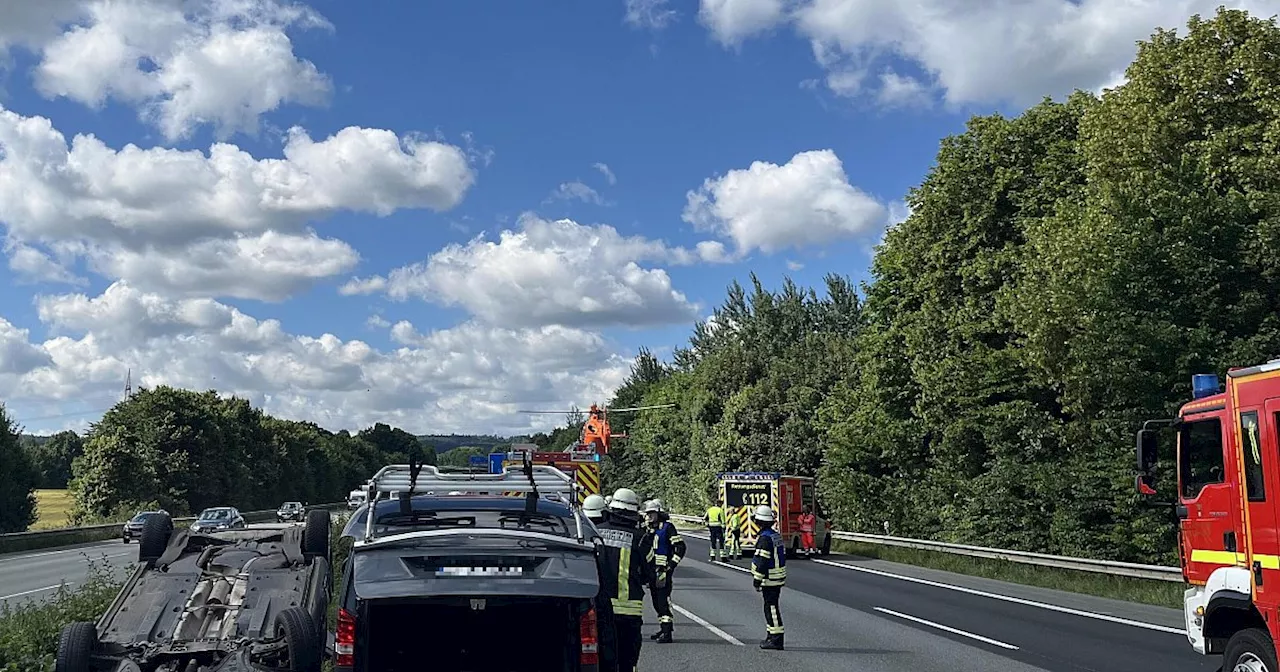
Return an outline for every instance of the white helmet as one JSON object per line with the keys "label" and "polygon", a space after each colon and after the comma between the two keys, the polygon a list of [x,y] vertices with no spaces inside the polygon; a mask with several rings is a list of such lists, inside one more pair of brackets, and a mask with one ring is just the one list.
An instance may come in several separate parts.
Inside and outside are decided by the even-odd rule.
{"label": "white helmet", "polygon": [[585,498],[582,507],[586,516],[594,520],[601,518],[603,514],[606,504],[604,498],[597,494],[592,494]]}
{"label": "white helmet", "polygon": [[660,513],[663,511],[662,502],[658,498],[645,503],[644,509],[644,513]]}
{"label": "white helmet", "polygon": [[761,505],[754,510],[753,517],[757,520],[763,522],[775,522],[775,516],[773,511],[769,506]]}
{"label": "white helmet", "polygon": [[638,512],[640,508],[638,495],[633,490],[626,488],[619,488],[613,495],[608,505],[610,509],[633,512],[632,513]]}
{"label": "white helmet", "polygon": [[612,502],[613,497],[611,496],[613,495],[608,495],[604,497],[604,498],[606,505],[607,505]]}

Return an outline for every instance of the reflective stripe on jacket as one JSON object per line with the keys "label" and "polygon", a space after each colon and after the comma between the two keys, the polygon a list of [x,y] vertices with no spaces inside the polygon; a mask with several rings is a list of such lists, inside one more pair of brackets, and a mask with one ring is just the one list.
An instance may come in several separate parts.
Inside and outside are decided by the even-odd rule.
{"label": "reflective stripe on jacket", "polygon": [[718,505],[713,505],[707,509],[705,519],[709,527],[722,527],[725,523],[725,513]]}
{"label": "reflective stripe on jacket", "polygon": [[752,562],[752,572],[753,578],[760,581],[763,586],[784,586],[786,581],[786,568],[785,543],[778,531],[771,529],[762,529],[757,537],[755,552]]}

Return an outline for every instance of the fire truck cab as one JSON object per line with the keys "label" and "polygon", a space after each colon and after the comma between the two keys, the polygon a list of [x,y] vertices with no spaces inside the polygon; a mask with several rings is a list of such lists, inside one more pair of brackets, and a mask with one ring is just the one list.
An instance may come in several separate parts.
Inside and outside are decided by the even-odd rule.
{"label": "fire truck cab", "polygon": [[1224,390],[1215,374],[1193,375],[1193,400],[1182,406],[1176,419],[1148,421],[1137,435],[1138,490],[1144,495],[1156,495],[1156,468],[1160,427],[1171,427],[1176,435],[1176,495],[1172,501],[1179,520],[1179,549],[1183,575],[1190,587],[1184,592],[1184,615],[1189,643],[1198,653],[1224,655],[1223,670],[1278,670],[1275,642],[1280,633],[1280,536],[1277,531],[1280,508],[1280,362],[1280,358],[1261,365],[1228,370]]}
{"label": "fire truck cab", "polygon": [[[766,505],[773,509],[776,519],[775,529],[788,541],[789,557],[803,557],[797,552],[800,547],[799,517],[807,505],[817,516],[818,510],[814,479],[809,477],[792,476],[774,472],[726,472],[718,474],[720,504],[727,512],[730,508],[743,512],[739,517],[742,556],[754,550],[759,528],[749,515],[758,505]],[[821,555],[829,555],[832,539],[830,522],[818,515],[814,533],[815,543]]]}

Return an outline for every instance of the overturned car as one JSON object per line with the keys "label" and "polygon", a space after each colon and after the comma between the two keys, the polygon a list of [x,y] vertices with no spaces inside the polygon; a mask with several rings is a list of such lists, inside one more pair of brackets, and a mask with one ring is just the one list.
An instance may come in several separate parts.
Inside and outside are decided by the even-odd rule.
{"label": "overturned car", "polygon": [[98,621],[69,623],[60,634],[55,672],[318,672],[325,652],[325,622],[332,578],[329,553],[329,512],[321,510],[309,511],[304,526],[275,526],[204,533],[174,529],[171,517],[161,513],[146,519],[140,538],[138,562],[119,593]]}

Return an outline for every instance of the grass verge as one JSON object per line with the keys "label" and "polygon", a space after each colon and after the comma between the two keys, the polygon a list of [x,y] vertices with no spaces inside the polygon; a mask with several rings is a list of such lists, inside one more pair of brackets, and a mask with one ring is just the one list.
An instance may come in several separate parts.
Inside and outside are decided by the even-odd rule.
{"label": "grass verge", "polygon": [[71,527],[70,514],[75,501],[67,489],[37,489],[35,493],[37,498],[37,520],[29,529],[33,531],[48,529]]}
{"label": "grass verge", "polygon": [[1185,584],[1178,582],[1170,582],[1076,571],[917,549],[838,540],[833,540],[833,551],[847,554],[1021,584],[1173,608],[1181,608]]}
{"label": "grass verge", "polygon": [[0,605],[0,671],[7,672],[53,671],[59,633],[66,624],[76,621],[95,621],[104,612],[123,584],[123,574],[103,560],[88,559],[89,571],[85,582],[73,589],[64,584],[51,596],[41,601],[25,601],[16,606]]}

